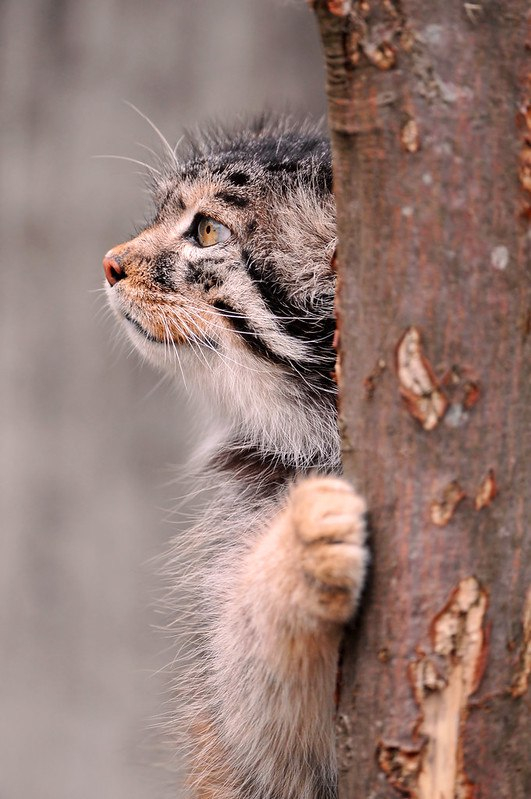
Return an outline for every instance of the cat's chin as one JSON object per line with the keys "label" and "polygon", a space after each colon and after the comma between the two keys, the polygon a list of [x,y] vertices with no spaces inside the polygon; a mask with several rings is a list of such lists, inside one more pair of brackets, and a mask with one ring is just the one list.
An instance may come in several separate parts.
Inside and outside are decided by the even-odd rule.
{"label": "cat's chin", "polygon": [[135,335],[133,339],[135,343],[138,336],[141,341],[146,341],[152,344],[164,346],[167,342],[160,339],[152,334],[127,312],[123,311],[122,310],[121,315],[129,335],[133,332]]}
{"label": "cat's chin", "polygon": [[199,372],[205,371],[210,377],[212,368],[211,361],[212,348],[205,349],[184,339],[179,341],[162,341],[151,334],[132,318],[120,313],[120,320],[128,338],[142,358],[158,370],[171,377],[178,377],[188,392],[194,382],[193,377]]}
{"label": "cat's chin", "polygon": [[173,373],[178,367],[178,356],[176,352],[177,348],[181,349],[187,346],[180,343],[163,341],[150,333],[138,322],[128,314],[122,311],[119,315],[122,326],[131,342],[142,357],[158,369],[168,373]]}

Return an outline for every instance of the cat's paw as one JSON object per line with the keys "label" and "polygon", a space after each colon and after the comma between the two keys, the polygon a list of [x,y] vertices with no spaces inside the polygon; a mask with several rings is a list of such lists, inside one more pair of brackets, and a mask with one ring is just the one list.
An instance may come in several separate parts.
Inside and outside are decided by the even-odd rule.
{"label": "cat's paw", "polygon": [[310,610],[322,617],[334,622],[345,622],[351,617],[356,608],[365,576],[368,559],[368,551],[366,547],[366,503],[345,480],[332,477],[307,478],[295,485],[290,494],[288,509],[298,557],[306,588],[306,600]]}

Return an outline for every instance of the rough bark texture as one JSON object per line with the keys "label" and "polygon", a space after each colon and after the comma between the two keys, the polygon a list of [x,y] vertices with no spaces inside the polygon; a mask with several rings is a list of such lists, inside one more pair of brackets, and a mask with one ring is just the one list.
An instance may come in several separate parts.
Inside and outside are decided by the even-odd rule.
{"label": "rough bark texture", "polygon": [[384,799],[401,795],[423,799],[521,799],[531,796],[528,674],[531,668],[530,536],[526,531],[530,494],[529,256],[531,205],[531,33],[527,0],[463,3],[456,0],[314,0],[325,51],[339,229],[338,253],[341,411],[345,471],[366,494],[371,511],[373,567],[361,617],[347,647],[339,721],[340,795],[352,799]]}

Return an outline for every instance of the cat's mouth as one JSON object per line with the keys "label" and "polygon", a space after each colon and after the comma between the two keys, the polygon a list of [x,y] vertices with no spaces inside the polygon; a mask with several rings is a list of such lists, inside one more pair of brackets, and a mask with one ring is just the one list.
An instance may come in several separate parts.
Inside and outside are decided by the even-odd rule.
{"label": "cat's mouth", "polygon": [[186,345],[192,342],[200,344],[210,340],[207,321],[198,314],[190,312],[182,303],[168,302],[167,298],[158,295],[152,300],[144,295],[150,293],[144,290],[143,294],[137,290],[130,291],[126,294],[122,291],[116,292],[127,281],[122,281],[117,288],[108,289],[110,305],[124,325],[136,345],[141,346],[141,341],[167,348]]}
{"label": "cat's mouth", "polygon": [[117,311],[121,317],[126,323],[127,326],[149,343],[164,346],[181,346],[190,342],[188,336],[178,329],[174,320],[165,324],[161,323],[156,325],[149,323],[149,327],[145,325],[141,322],[127,310],[121,308]]}
{"label": "cat's mouth", "polygon": [[126,311],[121,311],[122,316],[137,332],[141,334],[144,338],[153,343],[162,344],[166,343],[161,339],[155,336],[144,328],[143,326]]}

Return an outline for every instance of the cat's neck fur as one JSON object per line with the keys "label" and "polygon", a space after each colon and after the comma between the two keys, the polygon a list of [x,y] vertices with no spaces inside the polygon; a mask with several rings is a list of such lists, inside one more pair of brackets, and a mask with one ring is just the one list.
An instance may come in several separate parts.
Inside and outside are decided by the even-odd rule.
{"label": "cat's neck fur", "polygon": [[245,367],[252,372],[252,381],[246,378],[245,370],[228,371],[222,362],[213,358],[208,370],[193,353],[189,353],[193,360],[183,359],[183,366],[192,401],[196,393],[214,409],[222,424],[223,434],[216,446],[215,452],[254,452],[263,463],[273,466],[279,465],[289,470],[303,473],[316,468],[322,473],[337,472],[340,464],[339,439],[335,398],[332,393],[320,395],[311,382],[298,375],[292,380],[280,380],[275,372],[278,366],[257,374],[260,365],[247,357]]}

